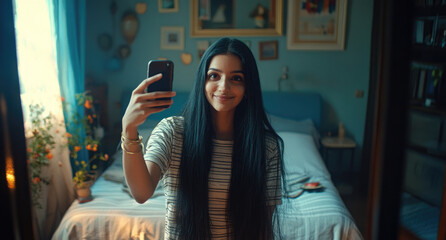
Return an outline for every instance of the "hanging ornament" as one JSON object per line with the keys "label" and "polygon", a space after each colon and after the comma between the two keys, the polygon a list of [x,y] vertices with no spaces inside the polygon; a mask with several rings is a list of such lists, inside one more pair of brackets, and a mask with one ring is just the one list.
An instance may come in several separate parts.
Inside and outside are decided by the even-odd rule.
{"label": "hanging ornament", "polygon": [[147,8],[147,4],[145,3],[136,3],[135,7],[135,11],[139,14],[144,14],[146,12]]}
{"label": "hanging ornament", "polygon": [[124,37],[126,41],[129,45],[133,42],[136,36],[138,29],[138,20],[135,13],[132,11],[128,11],[123,14],[123,16],[121,20],[121,30]]}
{"label": "hanging ornament", "polygon": [[101,50],[107,51],[111,49],[113,42],[111,37],[110,34],[106,33],[102,33],[102,34],[98,36],[98,44]]}

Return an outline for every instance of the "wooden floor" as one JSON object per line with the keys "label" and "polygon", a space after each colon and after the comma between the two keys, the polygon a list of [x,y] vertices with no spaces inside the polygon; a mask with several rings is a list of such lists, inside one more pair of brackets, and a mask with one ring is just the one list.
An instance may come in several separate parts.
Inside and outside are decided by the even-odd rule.
{"label": "wooden floor", "polygon": [[353,183],[358,183],[358,178],[351,175],[345,174],[340,175],[338,174],[332,174],[332,178],[333,182],[337,188],[346,206],[350,212],[355,221],[356,225],[364,237],[366,228],[367,204],[367,197],[366,195],[367,191],[364,191],[367,186],[361,186]]}

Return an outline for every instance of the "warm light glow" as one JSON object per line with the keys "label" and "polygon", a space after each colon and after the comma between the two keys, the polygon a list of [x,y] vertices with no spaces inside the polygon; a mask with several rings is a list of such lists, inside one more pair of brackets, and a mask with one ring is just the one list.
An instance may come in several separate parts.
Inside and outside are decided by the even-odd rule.
{"label": "warm light glow", "polygon": [[46,0],[35,0],[31,1],[25,0],[15,0],[15,23],[18,66],[18,70],[20,83],[21,97],[25,123],[25,130],[29,129],[29,112],[28,108],[30,104],[39,104],[45,107],[45,114],[50,113],[54,114],[59,119],[63,119],[59,84],[58,80],[57,59],[55,48],[55,36],[50,19],[49,9]]}
{"label": "warm light glow", "polygon": [[6,159],[6,178],[9,190],[10,189],[15,189],[15,173],[12,159],[9,155]]}

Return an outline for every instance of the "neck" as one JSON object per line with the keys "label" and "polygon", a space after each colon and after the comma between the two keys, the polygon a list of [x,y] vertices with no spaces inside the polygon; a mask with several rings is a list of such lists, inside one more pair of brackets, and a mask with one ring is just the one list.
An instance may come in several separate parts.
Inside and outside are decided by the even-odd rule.
{"label": "neck", "polygon": [[213,121],[213,126],[215,134],[215,138],[219,140],[233,140],[233,135],[234,127],[233,123],[234,117],[234,112],[217,112],[213,111],[212,113]]}

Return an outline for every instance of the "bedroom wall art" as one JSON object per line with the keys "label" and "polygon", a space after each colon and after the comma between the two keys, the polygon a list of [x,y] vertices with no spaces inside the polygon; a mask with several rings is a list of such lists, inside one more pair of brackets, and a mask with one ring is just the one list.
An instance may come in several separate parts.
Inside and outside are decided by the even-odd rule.
{"label": "bedroom wall art", "polygon": [[172,27],[161,27],[161,49],[182,50],[184,49],[184,27],[174,27],[170,26]]}
{"label": "bedroom wall art", "polygon": [[287,34],[287,48],[291,50],[343,50],[344,48],[347,7],[347,0],[337,0],[339,1],[323,0],[319,1],[315,0],[288,0],[288,7]]}
{"label": "bedroom wall art", "polygon": [[283,0],[271,0],[267,2],[259,0],[255,1],[215,0],[190,0],[191,7],[190,24],[191,37],[206,37],[229,36],[278,36],[282,35],[283,29]]}

